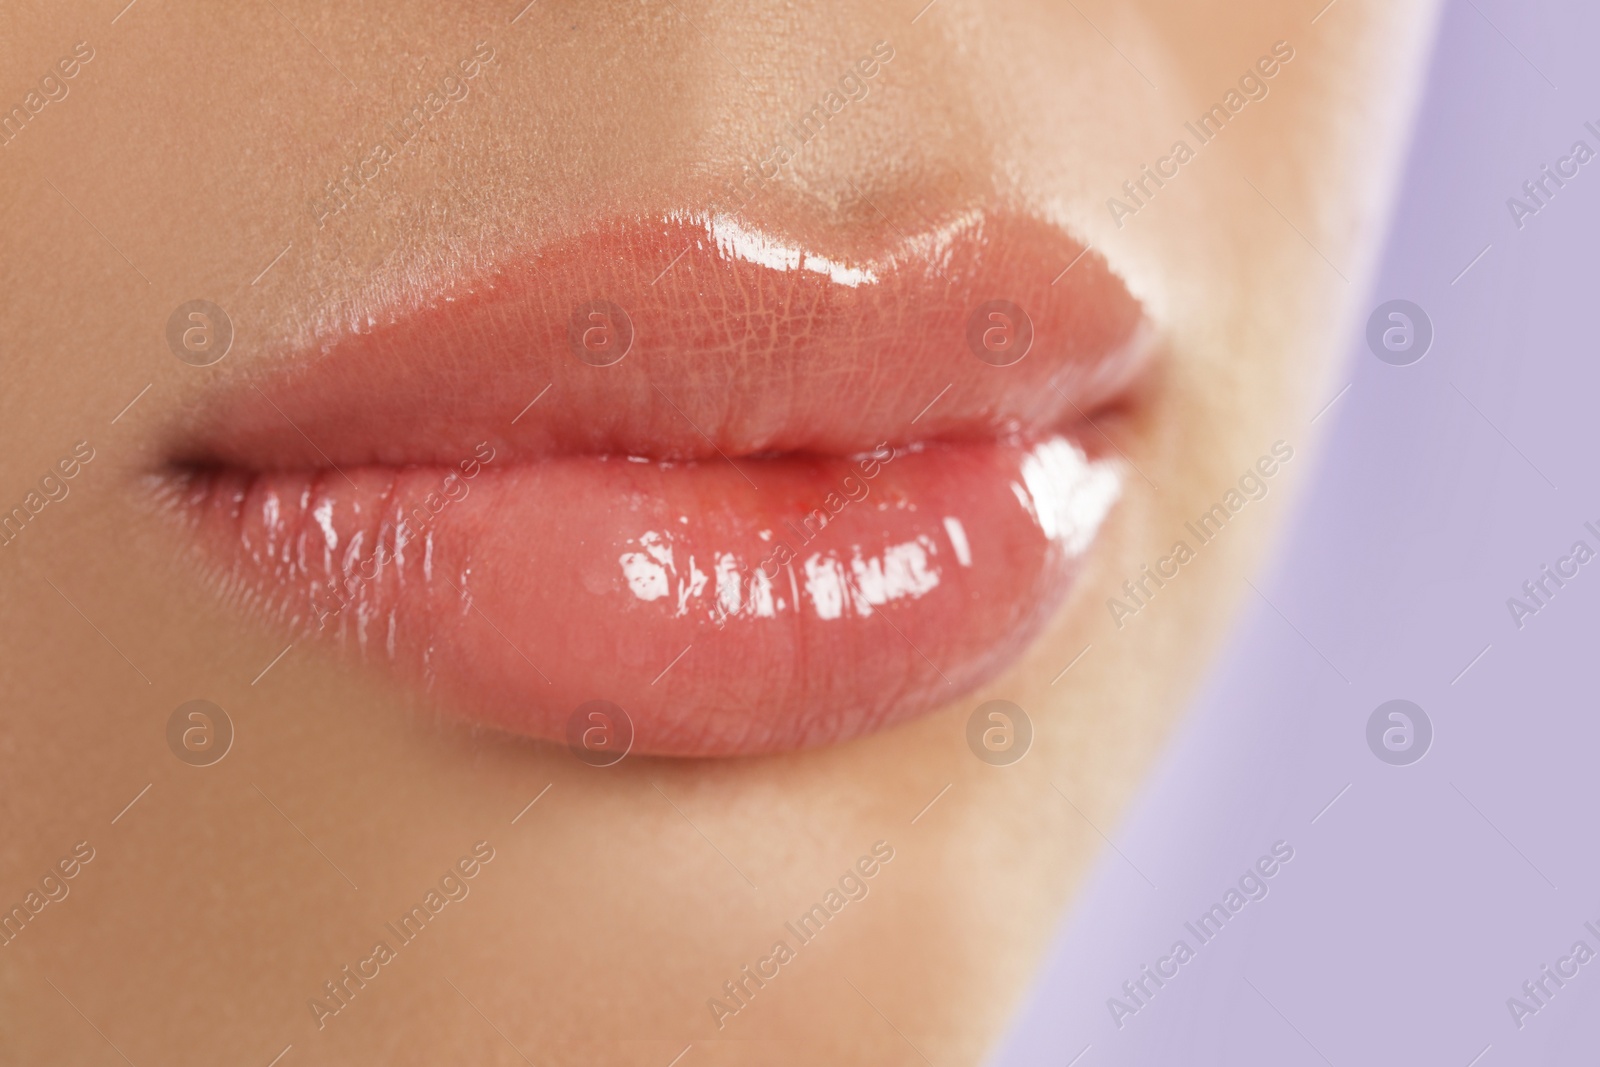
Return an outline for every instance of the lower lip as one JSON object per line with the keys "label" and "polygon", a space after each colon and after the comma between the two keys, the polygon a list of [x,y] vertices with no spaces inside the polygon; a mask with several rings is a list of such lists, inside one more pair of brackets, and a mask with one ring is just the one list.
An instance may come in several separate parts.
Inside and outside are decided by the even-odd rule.
{"label": "lower lip", "polygon": [[1029,442],[938,444],[860,456],[667,463],[588,455],[511,463],[486,445],[454,466],[268,472],[193,470],[168,483],[168,496],[222,562],[218,579],[297,626],[324,632],[361,659],[385,661],[464,713],[524,735],[566,742],[578,709],[598,699],[621,709],[635,754],[682,756],[746,755],[837,742],[942,706],[992,678],[1033,639],[1063,600],[1121,484],[1115,466],[1088,456],[1070,435]]}

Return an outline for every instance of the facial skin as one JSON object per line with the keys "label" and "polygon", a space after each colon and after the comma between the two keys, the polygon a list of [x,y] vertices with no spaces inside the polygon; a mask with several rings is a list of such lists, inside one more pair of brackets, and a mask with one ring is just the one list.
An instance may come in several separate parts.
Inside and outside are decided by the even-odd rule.
{"label": "facial skin", "polygon": [[[1065,909],[1223,633],[1283,505],[1313,467],[1311,415],[1338,389],[1331,363],[1373,257],[1432,22],[1429,4],[1344,0],[1326,10],[1262,0],[1063,5],[1019,0],[894,4],[578,3],[497,4],[162,5],[66,15],[53,4],[15,4],[0,40],[0,104],[50,97],[0,154],[0,361],[0,505],[9,508],[47,479],[50,502],[0,554],[1,905],[18,903],[85,840],[94,855],[0,953],[0,1044],[19,1062],[135,1062],[284,1062],[668,1064],[770,1063],[978,1064],[1004,1031]],[[430,291],[480,264],[627,216],[707,206],[799,101],[815,98],[882,39],[896,55],[789,179],[746,210],[746,220],[829,252],[916,221],[927,206],[1004,201],[1049,214],[1095,247],[1144,302],[1164,340],[1150,396],[1102,428],[1128,460],[1125,488],[1082,579],[1044,637],[997,681],[923,718],[844,745],[739,761],[630,760],[596,771],[559,749],[465,726],[430,700],[311,641],[290,638],[216,596],[149,490],[213,374],[250,374],[380,298]],[[320,226],[310,202],[398,111],[443,80],[483,40],[496,55],[416,151],[386,169],[365,201]],[[1106,605],[1281,441],[1295,452],[1228,526],[1119,629]],[[320,1028],[307,1004],[431,889],[455,899]],[[1246,107],[1120,227],[1106,205],[1245,76]],[[227,307],[237,340],[215,369],[181,364],[163,340],[171,309],[200,296]],[[1027,758],[1002,769],[976,760],[964,741],[968,714],[988,698],[1025,708],[1036,732]],[[225,707],[237,733],[222,763],[186,767],[166,747],[168,716],[195,697]],[[882,840],[894,853],[808,945],[785,931]],[[782,938],[796,953],[720,1030],[706,1004]],[[1270,79],[1252,72],[1280,40],[1294,51]],[[56,64],[83,40],[94,53],[69,79]],[[63,477],[79,440],[94,456]]]}

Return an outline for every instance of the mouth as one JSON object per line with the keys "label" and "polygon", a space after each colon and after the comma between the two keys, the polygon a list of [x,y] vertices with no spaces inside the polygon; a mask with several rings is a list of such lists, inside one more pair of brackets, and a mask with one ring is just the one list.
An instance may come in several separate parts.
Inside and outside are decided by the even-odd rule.
{"label": "mouth", "polygon": [[1036,216],[981,210],[847,254],[821,255],[725,216],[630,220],[553,244],[422,305],[391,308],[222,386],[173,435],[159,495],[195,538],[223,594],[297,632],[309,631],[428,690],[444,707],[525,736],[668,757],[736,756],[835,743],[944,706],[993,678],[1028,646],[1060,607],[1123,483],[1101,429],[1136,403],[1153,344],[1144,311],[1100,256]]}

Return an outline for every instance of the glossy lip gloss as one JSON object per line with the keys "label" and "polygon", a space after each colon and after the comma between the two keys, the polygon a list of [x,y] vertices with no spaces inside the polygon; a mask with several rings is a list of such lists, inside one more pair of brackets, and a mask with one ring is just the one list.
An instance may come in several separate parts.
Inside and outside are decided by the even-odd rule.
{"label": "glossy lip gloss", "polygon": [[162,496],[195,535],[224,594],[425,685],[446,706],[521,734],[561,740],[574,708],[600,698],[628,712],[638,754],[732,756],[835,742],[938,707],[992,677],[1033,639],[1061,603],[1122,483],[1116,465],[1095,454],[1085,420],[1125,404],[1148,359],[1151,332],[1139,306],[1102,260],[1053,226],[1028,215],[973,211],[865,257],[821,256],[722,216],[627,222],[554,246],[425,306],[397,309],[222,389],[174,434]]}

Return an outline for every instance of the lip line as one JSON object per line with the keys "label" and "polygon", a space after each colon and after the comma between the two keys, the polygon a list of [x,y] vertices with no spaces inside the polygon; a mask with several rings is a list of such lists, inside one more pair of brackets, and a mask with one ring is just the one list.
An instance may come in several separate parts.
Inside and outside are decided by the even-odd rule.
{"label": "lip line", "polygon": [[[1070,418],[1027,432],[998,432],[987,435],[885,438],[870,448],[835,452],[804,450],[752,453],[718,453],[707,456],[678,457],[607,451],[580,451],[513,456],[499,463],[499,470],[567,460],[601,459],[654,464],[665,468],[690,467],[720,460],[738,467],[739,463],[758,465],[789,460],[847,460],[864,458],[878,448],[889,447],[898,452],[922,452],[930,447],[955,448],[1027,444],[1053,437],[1081,439],[1089,429],[1103,440],[1111,440],[1100,424],[1102,419],[1118,417],[1134,400],[1132,390],[1109,399],[1091,412],[1077,411]],[[450,461],[432,460],[393,463],[377,462],[346,464],[328,463],[284,466],[170,458],[159,463],[155,471],[235,470],[252,473],[330,473],[344,476],[346,471],[450,469]]]}
{"label": "lip line", "polygon": [[[1142,366],[1138,374],[1116,392],[1086,410],[1051,384],[1073,410],[1069,415],[1029,430],[998,430],[973,421],[955,432],[932,436],[885,437],[873,446],[845,451],[806,450],[725,452],[710,442],[717,451],[709,456],[651,455],[641,452],[578,450],[516,455],[504,465],[510,466],[566,459],[611,457],[670,465],[690,465],[714,458],[754,463],[793,458],[852,458],[866,455],[874,447],[889,445],[897,449],[919,449],[931,445],[959,447],[1024,442],[1051,436],[1078,436],[1085,427],[1110,441],[1099,421],[1120,415],[1138,402],[1149,371]],[[182,449],[172,451],[157,469],[232,468],[253,471],[332,471],[341,473],[346,469],[419,469],[450,466],[449,460],[420,460],[397,462],[333,463],[319,445],[256,385],[250,386],[282,416],[288,435],[298,436],[324,457],[324,463],[289,466],[220,461],[205,457],[187,457]],[[509,421],[512,426],[550,393],[554,382],[549,383]],[[912,425],[945,397],[952,385],[947,385],[911,421]],[[1153,348],[1154,329],[1135,343]],[[682,410],[657,386],[658,393],[682,416]],[[710,440],[685,414],[684,419],[703,438]]]}

